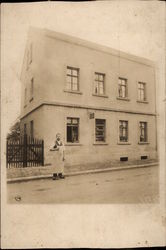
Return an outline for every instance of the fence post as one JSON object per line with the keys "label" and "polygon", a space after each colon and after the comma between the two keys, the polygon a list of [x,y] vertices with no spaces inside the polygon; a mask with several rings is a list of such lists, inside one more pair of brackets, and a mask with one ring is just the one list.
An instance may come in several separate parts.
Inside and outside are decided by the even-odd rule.
{"label": "fence post", "polygon": [[42,140],[42,166],[44,166],[44,140]]}
{"label": "fence post", "polygon": [[23,167],[27,167],[27,134],[24,134],[24,138],[23,149]]}

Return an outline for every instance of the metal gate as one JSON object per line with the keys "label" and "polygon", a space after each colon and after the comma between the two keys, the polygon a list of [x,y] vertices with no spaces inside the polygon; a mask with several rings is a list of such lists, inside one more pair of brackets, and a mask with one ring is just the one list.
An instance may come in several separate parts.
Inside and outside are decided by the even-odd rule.
{"label": "metal gate", "polygon": [[44,141],[29,137],[26,134],[18,140],[7,140],[6,153],[6,162],[7,168],[16,167],[22,167],[39,166],[44,165]]}

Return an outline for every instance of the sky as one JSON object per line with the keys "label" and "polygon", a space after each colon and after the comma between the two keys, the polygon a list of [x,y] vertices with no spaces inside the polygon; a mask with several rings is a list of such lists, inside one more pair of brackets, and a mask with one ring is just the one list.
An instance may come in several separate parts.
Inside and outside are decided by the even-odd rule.
{"label": "sky", "polygon": [[164,64],[165,28],[164,3],[156,1],[93,1],[91,2],[52,2],[8,4],[3,4],[1,12],[1,77],[1,102],[2,106],[1,115],[3,119],[3,127],[7,133],[11,126],[20,115],[21,94],[21,87],[20,76],[28,30],[30,26],[45,28],[64,33],[100,44],[149,59],[156,62],[157,87],[157,96],[164,98]]}

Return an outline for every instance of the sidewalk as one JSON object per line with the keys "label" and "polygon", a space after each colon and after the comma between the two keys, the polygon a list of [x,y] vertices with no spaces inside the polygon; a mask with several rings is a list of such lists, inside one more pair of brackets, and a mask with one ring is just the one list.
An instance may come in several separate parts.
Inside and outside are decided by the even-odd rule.
{"label": "sidewalk", "polygon": [[[42,166],[40,167],[35,167],[19,168],[15,168],[7,169],[7,183],[19,182],[39,179],[52,178],[53,168],[50,166]],[[77,172],[76,168],[71,169],[67,171],[65,171],[65,175],[66,177],[78,175],[87,174],[98,173],[105,172],[122,170],[126,169],[141,168],[155,166],[159,165],[159,162],[155,161],[156,162],[152,161],[153,162],[148,162],[140,164],[141,163],[133,164],[129,164],[131,163],[125,164],[119,164],[113,167],[114,166],[108,167],[102,167],[104,168],[98,167],[86,170],[84,166],[84,168],[80,166]]]}

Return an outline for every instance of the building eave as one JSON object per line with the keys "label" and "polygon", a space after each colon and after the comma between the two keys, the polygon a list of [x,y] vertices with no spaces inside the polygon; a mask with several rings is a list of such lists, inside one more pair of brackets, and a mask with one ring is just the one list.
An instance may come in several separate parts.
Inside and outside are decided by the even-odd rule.
{"label": "building eave", "polygon": [[156,116],[157,114],[158,113],[146,112],[134,111],[130,110],[114,109],[109,108],[105,107],[99,107],[86,105],[72,104],[67,103],[53,102],[44,102],[42,103],[41,103],[25,114],[21,116],[20,120],[21,120],[38,109],[45,105],[50,106],[55,106],[62,107],[73,108],[84,109],[98,111],[106,111],[110,112],[123,113],[134,114],[141,115]]}

